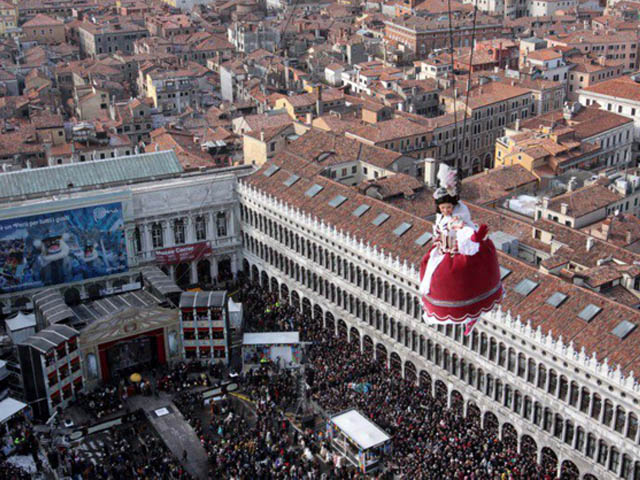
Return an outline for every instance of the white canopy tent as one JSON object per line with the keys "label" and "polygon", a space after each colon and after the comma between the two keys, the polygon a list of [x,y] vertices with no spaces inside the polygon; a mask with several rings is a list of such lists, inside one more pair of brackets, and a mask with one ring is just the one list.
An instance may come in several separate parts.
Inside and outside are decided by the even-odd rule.
{"label": "white canopy tent", "polygon": [[0,424],[4,423],[12,417],[27,407],[27,404],[24,403],[10,397],[0,401]]}
{"label": "white canopy tent", "polygon": [[359,468],[361,472],[366,474],[380,468],[382,455],[390,453],[391,449],[391,437],[379,427],[368,419],[355,409],[351,409],[336,415],[329,420],[328,431],[333,449],[341,456],[345,458],[355,466]]}
{"label": "white canopy tent", "polygon": [[374,423],[369,420],[356,410],[352,409],[331,418],[331,422],[335,424],[338,428],[361,448],[366,450],[383,444],[392,438],[387,434]]}

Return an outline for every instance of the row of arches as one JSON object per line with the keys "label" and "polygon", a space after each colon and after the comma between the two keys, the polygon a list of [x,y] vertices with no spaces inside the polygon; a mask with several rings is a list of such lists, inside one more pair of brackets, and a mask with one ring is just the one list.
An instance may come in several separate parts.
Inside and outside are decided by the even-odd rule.
{"label": "row of arches", "polygon": [[[295,290],[290,291],[284,282],[279,285],[276,277],[269,278],[265,271],[260,274],[261,284],[272,291],[276,291],[295,306],[300,309],[305,316],[312,317],[317,321],[322,321],[325,328],[339,337],[359,347],[363,355],[373,358],[383,366],[400,374],[406,379],[417,384],[432,395],[442,398],[448,398],[448,404],[455,412],[470,419],[492,434],[517,447],[518,451],[535,462],[543,464],[550,472],[558,472],[562,479],[581,479],[579,469],[573,461],[565,459],[561,462],[553,448],[546,446],[539,446],[533,438],[526,434],[520,435],[515,427],[509,423],[500,424],[497,416],[491,411],[483,412],[473,400],[465,401],[463,396],[459,391],[448,388],[444,381],[433,378],[427,370],[418,370],[411,360],[403,361],[400,355],[381,342],[377,342],[370,336],[361,332],[357,327],[349,325],[345,319],[336,316],[328,310],[324,311],[319,304],[312,304],[308,297],[303,297]],[[594,475],[587,474],[581,477],[585,480],[595,480]],[[257,279],[256,267],[251,267],[253,279]]]}
{"label": "row of arches", "polygon": [[[549,369],[521,353],[517,354],[515,350],[497,339],[484,333],[479,339],[476,331],[470,343],[469,337],[463,337],[461,328],[455,330],[455,340],[530,383],[556,398],[588,415],[595,420],[640,444],[640,429],[638,425],[638,416],[607,399],[602,399],[599,394],[590,392],[587,387],[580,387],[576,381],[569,381],[565,375],[559,375],[553,368]],[[332,283],[322,279],[314,272],[307,270],[285,256],[245,233],[245,240],[250,250],[277,268],[306,286],[357,317],[415,351],[419,336],[410,327],[383,314],[381,318],[373,318],[372,306],[367,311],[363,301]],[[373,293],[417,319],[420,314],[419,298],[392,285],[373,274],[369,275],[345,260],[337,259],[337,268],[333,268],[335,254],[323,253],[322,247],[317,248],[308,240],[299,240],[299,235],[290,234],[288,229],[279,226],[278,231],[284,231],[284,236],[297,239],[292,243],[315,262],[316,252],[320,252],[320,257],[331,258],[331,272],[336,273],[361,288],[370,288],[369,293]],[[255,224],[265,229],[267,234],[275,229],[273,222],[247,208],[249,217],[255,217]],[[453,336],[454,328],[447,325],[444,332],[449,336]],[[371,280],[366,284],[368,276]]]}
{"label": "row of arches", "polygon": [[[250,251],[316,294],[324,297],[330,302],[413,351],[454,374],[474,383],[474,387],[572,447],[577,449],[610,470],[620,473],[625,478],[634,478],[636,468],[629,456],[608,445],[560,416],[501,380],[495,379],[470,365],[465,364],[465,360],[434,343],[408,326],[369,305],[361,298],[357,298],[333,283],[318,276],[315,271],[305,268],[279,251],[275,251],[246,232],[245,241]],[[632,413],[627,414],[621,406],[614,407],[610,400],[603,401],[596,393],[591,394],[586,387],[580,388],[576,381],[571,382],[564,376],[507,346],[492,336],[475,331],[472,336],[463,337],[460,327],[438,326],[439,331],[523,379],[575,408],[588,411],[591,416],[630,438],[638,438],[637,416]],[[402,364],[400,357],[395,353],[387,360],[391,367],[399,370],[408,378],[417,377],[413,363]],[[355,329],[349,330],[346,324],[338,326],[338,333],[348,339]],[[362,350],[371,349],[363,339]],[[384,281],[380,291],[377,286],[374,291],[384,293]]]}

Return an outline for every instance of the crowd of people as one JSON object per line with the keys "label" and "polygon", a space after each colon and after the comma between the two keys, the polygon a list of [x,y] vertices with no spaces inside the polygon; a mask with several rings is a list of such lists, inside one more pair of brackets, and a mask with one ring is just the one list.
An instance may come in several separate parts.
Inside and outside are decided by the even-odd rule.
{"label": "crowd of people", "polygon": [[165,367],[160,370],[158,374],[158,389],[164,391],[173,393],[191,389],[197,387],[205,387],[210,385],[209,377],[205,374],[206,367],[196,360],[187,362],[179,362],[169,367]]}
{"label": "crowd of people", "polygon": [[[242,291],[246,328],[253,331],[299,329],[303,337],[312,343],[307,352],[309,364],[307,383],[312,385],[308,393],[312,401],[330,415],[351,408],[357,408],[393,437],[392,455],[384,460],[389,475],[400,475],[404,478],[450,478],[464,480],[522,479],[526,478],[551,479],[556,477],[555,465],[542,465],[531,461],[530,456],[518,452],[515,444],[507,439],[501,440],[490,430],[481,428],[479,419],[462,416],[458,410],[447,407],[447,398],[433,398],[430,389],[419,387],[413,382],[402,379],[400,375],[361,353],[358,346],[334,336],[333,331],[323,329],[321,322],[310,318],[303,319],[292,307],[278,300],[275,293],[268,292],[254,284]],[[282,384],[275,378],[267,379],[259,373],[258,389],[253,388],[249,374],[245,388],[251,398],[258,399],[258,428],[262,428],[274,412],[282,411],[296,398],[295,391],[280,389]],[[334,468],[328,468],[329,475],[344,475],[346,470],[338,471]],[[244,428],[239,439],[229,438],[230,442],[242,442]],[[354,384],[367,386],[366,390],[353,389]]]}
{"label": "crowd of people", "polygon": [[302,322],[302,315],[293,307],[287,303],[280,301],[277,293],[266,291],[257,284],[246,282],[240,286],[236,294],[236,300],[243,303],[245,323],[244,328],[246,332],[288,331],[298,330]]}
{"label": "crowd of people", "polygon": [[291,427],[285,414],[296,406],[298,379],[290,371],[277,369],[273,366],[263,366],[242,376],[243,395],[251,399],[252,409],[246,409],[239,403],[226,398],[211,403],[207,415],[203,415],[202,396],[195,392],[182,392],[173,400],[199,436],[210,459],[210,479],[291,479],[296,478],[308,480],[321,477],[320,463],[315,455],[318,451],[311,432],[301,433]]}
{"label": "crowd of people", "polygon": [[39,471],[42,467],[38,454],[39,444],[37,437],[32,431],[30,423],[21,413],[2,426],[3,434],[0,434],[0,480],[28,480],[32,478],[30,471],[23,466],[19,465],[12,461],[11,456],[15,455],[32,457],[35,466],[35,470]]}
{"label": "crowd of people", "polygon": [[109,442],[103,445],[99,454],[100,461],[92,462],[85,452],[77,448],[62,451],[61,464],[66,473],[74,478],[106,480],[119,478],[142,479],[191,480],[192,478],[185,470],[178,459],[170,452],[162,441],[153,431],[143,412],[139,411],[132,414],[132,418],[122,425],[109,429],[110,437]]}
{"label": "crowd of people", "polygon": [[92,419],[102,419],[123,409],[123,403],[126,398],[126,394],[120,382],[112,382],[101,386],[89,392],[79,392],[76,400],[75,405],[80,408]]}

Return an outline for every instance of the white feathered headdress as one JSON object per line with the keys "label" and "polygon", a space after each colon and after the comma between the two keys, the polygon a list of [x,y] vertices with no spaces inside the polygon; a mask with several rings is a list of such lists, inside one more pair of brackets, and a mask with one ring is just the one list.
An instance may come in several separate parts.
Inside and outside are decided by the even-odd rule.
{"label": "white feathered headdress", "polygon": [[440,163],[439,170],[437,176],[440,186],[434,193],[434,198],[438,199],[446,195],[454,196],[458,196],[458,187],[457,170],[450,167],[444,163]]}

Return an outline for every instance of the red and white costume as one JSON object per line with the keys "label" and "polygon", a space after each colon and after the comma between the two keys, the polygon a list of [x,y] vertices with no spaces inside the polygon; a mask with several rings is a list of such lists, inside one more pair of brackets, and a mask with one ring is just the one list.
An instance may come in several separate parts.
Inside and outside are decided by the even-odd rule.
{"label": "red and white costume", "polygon": [[422,260],[420,268],[420,291],[424,313],[423,318],[427,323],[446,324],[463,324],[467,327],[465,334],[469,333],[481,313],[489,311],[502,300],[503,292],[495,247],[489,238],[485,238],[488,229],[485,224],[479,228],[472,222],[468,208],[461,201],[454,208],[452,216],[444,216],[438,212],[434,228],[434,239],[432,247]]}

